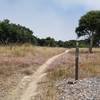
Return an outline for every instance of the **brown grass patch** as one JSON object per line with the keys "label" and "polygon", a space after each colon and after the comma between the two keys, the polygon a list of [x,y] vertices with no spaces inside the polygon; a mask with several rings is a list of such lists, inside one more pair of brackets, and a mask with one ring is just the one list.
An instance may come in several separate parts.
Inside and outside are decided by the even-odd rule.
{"label": "brown grass patch", "polygon": [[[39,86],[42,87],[42,91],[43,90],[40,95],[40,97],[44,97],[41,99],[35,99],[38,100],[57,100],[57,96],[56,92],[57,90],[55,84],[57,81],[58,80],[62,80],[66,78],[74,78],[75,76],[75,49],[72,49],[69,54],[67,54],[63,56],[58,59],[52,64],[51,65],[49,69],[48,68],[48,73],[47,78],[42,85]],[[79,78],[81,79],[85,78],[90,77],[100,76],[100,48],[94,48],[93,51],[95,53],[91,54],[87,51],[89,50],[85,48],[86,49],[80,49],[80,56],[79,67],[80,65],[79,70]],[[49,88],[49,86],[51,83],[52,85]],[[44,95],[47,94],[49,95]],[[47,92],[48,91],[50,92]]]}
{"label": "brown grass patch", "polygon": [[25,44],[23,45],[14,45],[4,46],[0,46],[0,87],[3,87],[1,88],[0,89],[0,100],[4,100],[4,98],[9,92],[11,90],[17,86],[17,85],[24,76],[33,74],[36,69],[41,65],[49,58],[66,50],[63,48],[57,48],[43,47],[33,46],[29,44]]}

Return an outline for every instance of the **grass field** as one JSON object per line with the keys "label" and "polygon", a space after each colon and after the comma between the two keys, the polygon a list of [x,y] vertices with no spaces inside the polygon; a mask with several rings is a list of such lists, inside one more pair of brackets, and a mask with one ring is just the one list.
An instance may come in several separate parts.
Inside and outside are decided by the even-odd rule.
{"label": "grass field", "polygon": [[40,65],[41,65],[49,58],[66,50],[62,48],[57,48],[41,47],[33,46],[29,44],[25,44],[23,45],[14,45],[4,46],[0,46],[0,100],[3,100],[3,96],[7,95],[9,91],[16,87],[17,85],[24,76],[33,74],[34,73],[36,69],[38,69]]}
{"label": "grass field", "polygon": [[[41,65],[49,58],[60,53],[65,51],[65,49],[63,48],[58,48],[40,47],[34,46],[27,44],[23,44],[25,45],[14,45],[4,46],[0,46],[0,92],[0,100],[3,100],[3,96],[7,95],[7,93],[14,88],[15,88],[22,78],[27,75],[32,75],[39,67]],[[36,95],[36,100],[57,100],[57,96],[56,94],[57,90],[55,84],[58,80],[62,80],[66,78],[74,78],[75,74],[74,75],[75,65],[75,49],[71,49],[69,53],[60,57],[55,61],[51,64],[47,71],[47,75],[42,81],[38,83],[39,87],[38,88],[38,95]],[[89,54],[88,51],[88,49],[80,49],[80,53],[79,68],[79,78],[81,79],[85,78],[90,77],[100,76],[100,48],[94,48],[93,51],[94,52],[93,54]]]}
{"label": "grass field", "polygon": [[[58,80],[62,80],[66,78],[74,78],[75,74],[74,71],[75,73],[75,49],[72,49],[69,53],[63,56],[58,59],[51,65],[52,67],[48,69],[48,74],[46,78],[43,82],[42,81],[39,88],[41,88],[42,86],[41,93],[36,97],[39,97],[35,100],[57,100],[57,94],[56,94],[57,92],[56,85],[55,85]],[[79,79],[81,79],[91,77],[100,76],[100,48],[94,48],[93,51],[94,53],[93,54],[89,54],[88,51],[88,49],[80,49],[80,53],[79,68]]]}
{"label": "grass field", "polygon": [[27,44],[23,45],[17,46],[19,45],[11,46],[0,46],[0,70],[1,68],[0,73],[0,75],[4,75],[8,76],[9,75],[14,71],[21,70],[19,71],[27,69],[31,67],[34,69],[34,70],[31,71],[34,71],[36,69],[38,68],[36,67],[42,64],[49,58],[64,51],[66,49],[60,48],[59,49],[57,48],[41,47],[34,46]]}

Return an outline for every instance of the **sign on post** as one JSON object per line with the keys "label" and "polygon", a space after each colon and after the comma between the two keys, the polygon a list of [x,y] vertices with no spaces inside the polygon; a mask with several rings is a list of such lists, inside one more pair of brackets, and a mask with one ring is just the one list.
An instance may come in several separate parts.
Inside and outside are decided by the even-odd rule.
{"label": "sign on post", "polygon": [[78,80],[79,74],[78,76],[79,72],[79,44],[77,40],[76,44],[76,48],[75,57],[75,80]]}

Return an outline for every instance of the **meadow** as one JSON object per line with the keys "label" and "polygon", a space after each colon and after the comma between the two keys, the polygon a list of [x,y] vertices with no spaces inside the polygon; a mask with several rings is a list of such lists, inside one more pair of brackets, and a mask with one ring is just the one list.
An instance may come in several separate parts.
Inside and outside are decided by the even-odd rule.
{"label": "meadow", "polygon": [[[39,85],[40,85],[39,90],[40,92],[40,87],[41,89],[42,87],[41,92],[38,96],[37,94],[37,99],[35,100],[57,100],[57,96],[60,94],[57,94],[57,89],[56,85],[57,81],[67,79],[73,79],[74,81],[75,75],[75,49],[71,49],[69,53],[63,56],[58,59],[50,66],[53,66],[49,68],[47,72],[48,73],[47,77],[43,80],[42,81]],[[82,48],[81,50],[80,48],[79,64],[79,81],[81,78],[81,80],[85,78],[95,77],[100,76],[100,48],[93,48],[93,53],[91,54],[89,53],[87,48]]]}
{"label": "meadow", "polygon": [[60,53],[66,50],[63,48],[56,48],[44,47],[34,46],[29,44],[25,44],[23,45],[1,45],[0,48],[0,100],[4,100],[4,97],[11,91],[16,88],[16,87],[23,77],[26,76],[34,74],[34,73],[39,67],[41,65],[51,57]]}
{"label": "meadow", "polygon": [[[9,92],[16,88],[16,87],[21,80],[24,76],[33,75],[36,70],[46,61],[50,58],[65,51],[67,49],[63,48],[59,48],[55,47],[56,48],[46,47],[34,46],[29,44],[25,44],[23,45],[5,45],[7,46],[1,45],[0,48],[0,100],[4,100],[4,97],[9,94]],[[69,53],[66,54],[58,58],[51,64],[50,65],[46,71],[47,75],[47,76],[42,79],[41,82],[38,83],[38,87],[37,91],[38,93],[35,98],[35,100],[57,100],[57,94],[56,82],[60,80],[72,78],[73,80],[75,76],[75,49],[70,49]],[[89,53],[87,48],[82,48],[81,50],[80,48],[79,65],[79,79],[84,79],[84,78],[100,76],[100,48],[93,48],[93,53],[91,54]]]}

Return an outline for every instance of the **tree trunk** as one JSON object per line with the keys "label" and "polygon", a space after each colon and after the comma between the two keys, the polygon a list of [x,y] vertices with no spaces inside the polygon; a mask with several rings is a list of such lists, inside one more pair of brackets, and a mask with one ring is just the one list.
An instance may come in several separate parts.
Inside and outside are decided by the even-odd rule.
{"label": "tree trunk", "polygon": [[92,49],[93,45],[93,33],[90,37],[90,42],[89,53],[93,53]]}

